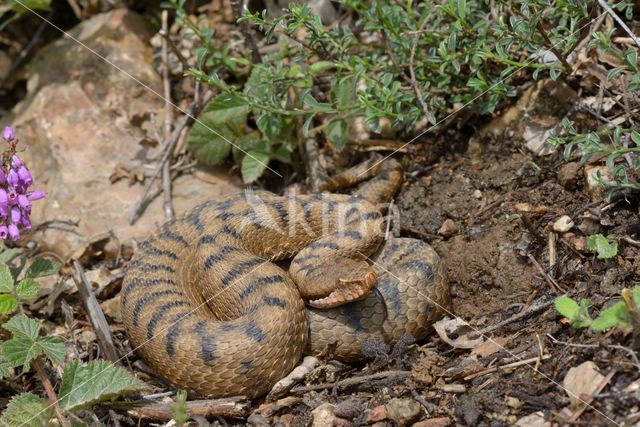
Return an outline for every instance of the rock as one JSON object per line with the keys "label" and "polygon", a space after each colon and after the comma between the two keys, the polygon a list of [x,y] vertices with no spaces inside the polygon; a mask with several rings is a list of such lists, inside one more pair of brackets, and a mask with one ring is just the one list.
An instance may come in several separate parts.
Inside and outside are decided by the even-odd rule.
{"label": "rock", "polygon": [[268,427],[270,424],[268,419],[257,413],[252,413],[247,419],[247,426],[264,427]]}
{"label": "rock", "polygon": [[413,424],[412,427],[445,427],[450,425],[451,421],[448,417],[441,417],[437,418],[433,418],[425,420],[420,421]]}
{"label": "rock", "polygon": [[348,419],[353,419],[357,417],[362,414],[362,404],[357,400],[352,398],[339,403],[335,406],[335,410],[334,412],[337,417]]}
{"label": "rock", "polygon": [[364,424],[370,424],[387,419],[388,418],[386,406],[382,405],[372,408],[367,415],[364,421]]}
{"label": "rock", "polygon": [[543,412],[537,412],[528,415],[517,420],[514,426],[521,427],[551,427],[551,423],[545,420]]}
{"label": "rock", "polygon": [[474,190],[473,194],[472,194],[474,198],[479,199],[483,198],[482,197],[482,193],[479,189],[475,189],[477,190]]}
{"label": "rock", "polygon": [[335,405],[326,402],[315,408],[312,412],[313,418],[312,427],[322,427],[333,426],[336,424]]}
{"label": "rock", "polygon": [[588,235],[599,234],[601,227],[600,221],[596,218],[595,218],[588,214],[587,216],[583,217],[579,225],[578,224],[578,229],[585,235],[590,236]]}
{"label": "rock", "polygon": [[524,405],[523,401],[511,396],[506,396],[505,399],[505,404],[510,407],[514,409],[519,409]]}
{"label": "rock", "polygon": [[563,215],[553,223],[553,231],[557,232],[562,233],[569,231],[575,224],[572,219],[568,216],[567,215]]}
{"label": "rock", "polygon": [[606,184],[612,181],[608,168],[606,166],[594,165],[586,165],[583,170],[585,182],[585,188],[593,201],[600,199],[604,196],[604,190],[601,184]]}
{"label": "rock", "polygon": [[[129,186],[125,179],[111,184],[110,177],[118,165],[128,165],[131,169],[152,171],[162,147],[149,147],[147,133],[139,127],[141,123],[147,123],[151,114],[159,115],[156,122],[161,124],[164,101],[124,74],[69,38],[60,38],[38,52],[29,64],[30,76],[27,95],[0,125],[14,124],[24,149],[23,158],[34,175],[34,188],[47,190],[48,198],[34,204],[32,219],[34,227],[46,221],[79,221],[79,225],[70,231],[52,227],[35,235],[40,241],[43,250],[51,250],[65,257],[92,236],[113,230],[120,242],[146,235],[164,221],[161,197],[157,197],[148,207],[142,219],[132,226],[128,222],[128,217],[143,191],[143,184]],[[150,35],[145,19],[133,12],[121,8],[83,21],[70,31],[73,36],[152,89],[162,94],[162,82],[151,63],[152,54],[148,42]],[[197,179],[195,175],[182,175],[173,182],[174,205],[177,215],[206,200],[218,199],[239,187],[228,179],[228,173],[203,170],[201,174],[211,176],[210,180]]]}
{"label": "rock", "polygon": [[587,361],[576,367],[573,367],[568,370],[563,382],[563,388],[567,393],[571,402],[574,407],[581,404],[580,396],[583,395],[590,396],[598,387],[605,377],[597,371],[597,367],[593,361]]}
{"label": "rock", "polygon": [[525,213],[529,212],[532,210],[531,206],[527,203],[523,203],[525,202],[521,203],[517,203],[514,205],[514,209],[518,212]]}
{"label": "rock", "polygon": [[394,398],[385,403],[386,411],[389,419],[401,425],[405,425],[417,420],[421,412],[421,405],[413,399],[405,398]]}
{"label": "rock", "polygon": [[563,165],[558,172],[557,177],[558,177],[558,181],[565,189],[570,190],[574,189],[578,180],[578,176],[581,165],[577,162],[571,162]]}
{"label": "rock", "polygon": [[458,231],[458,227],[456,223],[452,220],[450,219],[446,219],[442,224],[442,225],[438,231],[438,235],[439,234],[445,237],[449,237],[454,234]]}

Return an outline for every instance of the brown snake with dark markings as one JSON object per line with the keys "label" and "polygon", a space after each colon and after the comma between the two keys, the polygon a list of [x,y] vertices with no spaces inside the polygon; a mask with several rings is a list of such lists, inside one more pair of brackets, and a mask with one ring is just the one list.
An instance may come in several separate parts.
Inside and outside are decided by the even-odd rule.
{"label": "brown snake with dark markings", "polygon": [[[154,370],[176,387],[209,397],[240,395],[255,397],[262,395],[295,367],[304,352],[316,354],[333,345],[335,358],[346,361],[362,360],[361,343],[373,337],[392,345],[408,333],[418,340],[423,338],[449,301],[448,285],[438,256],[430,246],[420,240],[392,237],[379,249],[384,221],[376,204],[389,200],[402,182],[402,170],[396,161],[387,161],[360,178],[378,177],[361,183],[354,196],[328,193],[282,197],[266,192],[244,192],[220,202],[205,202],[183,218],[169,222],[153,237],[141,244],[125,275],[122,294],[122,315],[131,345]],[[357,169],[334,177],[325,187],[331,191],[355,181]],[[288,273],[273,262],[292,258]],[[370,162],[359,166],[362,171],[369,169]],[[303,300],[313,307],[306,309]]]}

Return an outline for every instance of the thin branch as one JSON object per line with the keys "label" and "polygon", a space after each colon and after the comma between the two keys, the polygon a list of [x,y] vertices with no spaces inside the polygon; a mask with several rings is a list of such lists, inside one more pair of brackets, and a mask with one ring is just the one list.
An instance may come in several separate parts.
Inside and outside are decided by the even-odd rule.
{"label": "thin branch", "polygon": [[[165,102],[164,133],[164,138],[167,142],[171,133],[173,118],[171,102],[171,88],[169,76],[168,47],[167,38],[162,38],[162,69],[164,96]],[[171,162],[167,161],[163,164],[162,173],[162,185],[164,197],[164,203],[163,203],[165,218],[167,221],[174,218],[174,210],[172,205],[171,182]],[[168,10],[162,11],[162,31],[168,34]]]}
{"label": "thin branch", "polygon": [[598,0],[598,2],[603,9],[619,24],[622,28],[632,39],[640,49],[640,40],[624,22],[607,3],[605,0]]}

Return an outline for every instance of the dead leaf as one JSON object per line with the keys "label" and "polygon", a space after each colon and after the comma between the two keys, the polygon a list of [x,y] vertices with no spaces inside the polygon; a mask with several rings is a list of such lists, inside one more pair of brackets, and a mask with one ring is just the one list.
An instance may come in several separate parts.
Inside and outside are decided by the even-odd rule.
{"label": "dead leaf", "polygon": [[[478,347],[483,342],[483,338],[480,337],[473,339],[468,336],[469,333],[474,332],[467,322],[460,318],[456,318],[452,319],[448,318],[444,318],[434,324],[434,329],[442,340],[454,348],[459,348],[470,349]],[[458,338],[449,338],[454,334],[458,336]]]}
{"label": "dead leaf", "polygon": [[489,356],[499,351],[504,349],[504,348],[510,340],[510,337],[496,337],[486,341],[475,348],[471,351],[471,356],[477,356],[481,358]]}
{"label": "dead leaf", "polygon": [[595,363],[591,361],[587,361],[576,367],[570,368],[565,377],[563,382],[563,386],[571,401],[572,406],[578,406],[582,401],[583,395],[588,396],[595,392],[599,385],[604,380],[604,375],[600,374]]}

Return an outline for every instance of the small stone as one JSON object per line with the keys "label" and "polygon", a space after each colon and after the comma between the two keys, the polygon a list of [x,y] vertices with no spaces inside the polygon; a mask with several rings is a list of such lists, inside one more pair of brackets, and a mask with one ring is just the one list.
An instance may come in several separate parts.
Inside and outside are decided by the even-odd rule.
{"label": "small stone", "polygon": [[564,215],[554,222],[553,227],[553,231],[557,232],[562,233],[569,231],[575,224],[572,219],[568,216]]}
{"label": "small stone", "polygon": [[358,400],[354,399],[348,399],[337,404],[334,411],[335,415],[342,418],[348,419],[352,419],[362,414],[362,406]]}
{"label": "small stone", "polygon": [[506,398],[505,396],[505,404],[510,407],[514,409],[518,409],[522,407],[524,403],[524,402],[516,398],[511,396],[507,396]]}
{"label": "small stone", "polygon": [[569,369],[563,381],[563,388],[567,393],[573,407],[578,407],[582,402],[579,397],[583,395],[589,396],[596,391],[598,387],[605,377],[599,372],[595,363],[591,361],[587,361],[576,367],[573,367]]}
{"label": "small stone", "polygon": [[514,205],[515,210],[518,212],[524,213],[532,211],[531,210],[531,206],[527,203],[518,203]]}
{"label": "small stone", "polygon": [[253,413],[248,417],[247,421],[247,425],[251,426],[260,427],[266,427],[270,425],[269,421],[264,417],[261,415],[257,413]]}
{"label": "small stone", "polygon": [[557,177],[558,177],[558,181],[565,189],[569,190],[574,189],[578,180],[578,177],[580,166],[579,162],[571,162],[563,165],[558,172]]}
{"label": "small stone", "polygon": [[388,416],[386,406],[382,405],[371,409],[368,414],[364,421],[365,424],[370,424],[387,419]]}
{"label": "small stone", "polygon": [[420,416],[421,410],[421,406],[416,400],[405,398],[393,398],[385,405],[389,419],[393,420],[400,425],[406,425],[416,420]]}
{"label": "small stone", "polygon": [[601,225],[599,220],[590,216],[588,216],[583,218],[578,226],[578,228],[583,234],[588,235],[598,234],[600,231]]}
{"label": "small stone", "polygon": [[446,392],[447,393],[464,393],[466,392],[466,388],[464,384],[446,384],[441,387],[442,391]]}
{"label": "small stone", "polygon": [[482,192],[480,190],[476,189],[473,193],[473,197],[477,199],[483,198],[482,197]]}
{"label": "small stone", "polygon": [[326,402],[315,408],[312,412],[313,418],[312,427],[318,427],[333,426],[336,420],[335,411],[335,406],[327,402]]}
{"label": "small stone", "polygon": [[607,166],[591,165],[585,165],[584,170],[585,186],[592,200],[597,200],[603,197],[604,191],[602,184],[606,184],[612,181]]}
{"label": "small stone", "polygon": [[540,411],[540,412],[533,413],[521,418],[515,422],[515,426],[520,427],[551,427],[551,423],[545,420],[544,413]]}
{"label": "small stone", "polygon": [[448,417],[438,417],[420,421],[413,424],[412,427],[444,427],[449,426],[451,422]]}
{"label": "small stone", "polygon": [[445,237],[449,237],[457,232],[458,230],[457,224],[452,220],[450,219],[446,219],[442,224],[442,225],[438,231],[438,234],[443,236]]}

